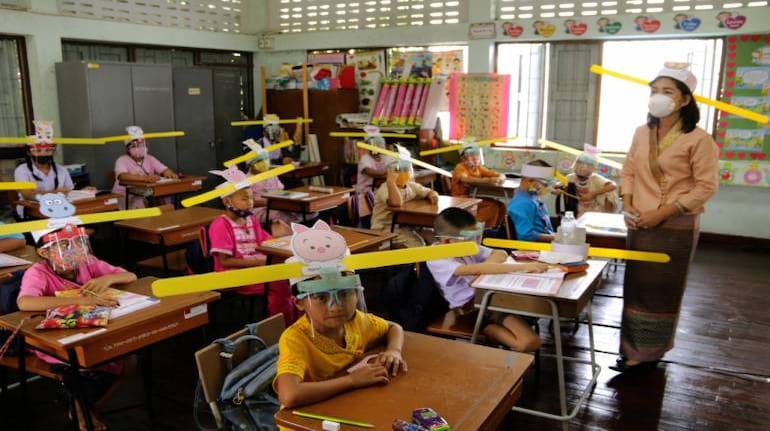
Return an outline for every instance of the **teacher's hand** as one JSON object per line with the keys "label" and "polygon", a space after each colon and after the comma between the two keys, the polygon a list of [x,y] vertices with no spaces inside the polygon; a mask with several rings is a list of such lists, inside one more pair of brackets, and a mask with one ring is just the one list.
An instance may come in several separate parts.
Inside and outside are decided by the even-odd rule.
{"label": "teacher's hand", "polygon": [[665,214],[660,210],[655,210],[642,213],[636,223],[638,227],[643,229],[652,228],[657,226],[662,223],[665,219]]}
{"label": "teacher's hand", "polygon": [[624,203],[623,207],[624,219],[627,228],[631,229],[635,229],[639,228],[639,220],[640,212],[634,208],[631,204]]}

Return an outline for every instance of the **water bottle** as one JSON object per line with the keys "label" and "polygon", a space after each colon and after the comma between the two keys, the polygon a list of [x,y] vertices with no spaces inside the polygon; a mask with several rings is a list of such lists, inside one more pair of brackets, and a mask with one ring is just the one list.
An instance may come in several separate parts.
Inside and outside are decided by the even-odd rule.
{"label": "water bottle", "polygon": [[577,226],[577,222],[572,211],[566,211],[562,218],[561,225],[561,229],[563,236],[563,244],[575,244],[575,231]]}

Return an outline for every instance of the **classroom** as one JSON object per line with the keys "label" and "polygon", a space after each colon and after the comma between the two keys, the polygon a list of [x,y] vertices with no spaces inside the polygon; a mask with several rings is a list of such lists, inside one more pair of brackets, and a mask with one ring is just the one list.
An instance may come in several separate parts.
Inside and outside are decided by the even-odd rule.
{"label": "classroom", "polygon": [[770,222],[770,2],[755,0],[0,0],[0,430],[336,431],[671,430],[767,430],[770,426]]}

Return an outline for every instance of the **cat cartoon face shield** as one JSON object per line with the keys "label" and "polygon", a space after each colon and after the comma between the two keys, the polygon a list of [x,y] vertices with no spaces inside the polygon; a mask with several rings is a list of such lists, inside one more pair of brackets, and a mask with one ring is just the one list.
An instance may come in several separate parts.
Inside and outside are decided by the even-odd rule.
{"label": "cat cartoon face shield", "polygon": [[44,249],[48,251],[48,260],[54,271],[61,272],[65,272],[77,269],[81,265],[89,263],[94,258],[87,233],[84,228],[73,225],[67,225],[62,228],[53,232],[33,232],[33,238],[40,241],[39,249]]}

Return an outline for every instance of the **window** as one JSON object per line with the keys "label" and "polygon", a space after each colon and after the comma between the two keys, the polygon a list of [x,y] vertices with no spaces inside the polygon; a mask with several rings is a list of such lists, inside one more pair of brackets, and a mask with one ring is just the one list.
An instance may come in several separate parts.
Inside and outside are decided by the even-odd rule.
{"label": "window", "polygon": [[[696,93],[712,99],[716,99],[722,51],[722,39],[690,39],[686,40],[646,41],[628,41],[604,42],[602,64],[605,68],[647,79],[655,76],[665,61],[689,62],[698,81]],[[649,91],[647,87],[610,77],[603,77],[601,79],[601,88],[597,144],[602,151],[626,152],[630,145],[634,130],[646,121]],[[701,119],[698,125],[711,134],[714,129],[714,108],[703,104],[699,104]]]}
{"label": "window", "polygon": [[0,35],[0,136],[22,136],[27,135],[27,131],[31,129],[32,112],[26,67],[26,54],[24,48],[24,39],[20,37],[15,37]]}
{"label": "window", "polygon": [[544,111],[543,91],[546,62],[547,48],[546,44],[499,44],[497,55],[497,73],[511,75],[509,102],[509,117],[508,134],[518,136],[518,140],[508,143],[508,145],[523,146],[534,146],[541,135],[542,122]]}

